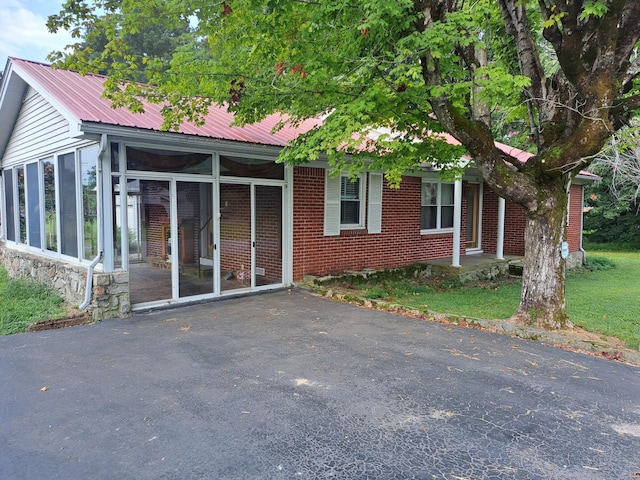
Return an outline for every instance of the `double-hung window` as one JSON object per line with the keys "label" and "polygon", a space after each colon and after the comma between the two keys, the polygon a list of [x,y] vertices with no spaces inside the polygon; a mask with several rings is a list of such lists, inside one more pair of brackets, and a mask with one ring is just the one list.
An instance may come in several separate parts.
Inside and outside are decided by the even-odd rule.
{"label": "double-hung window", "polygon": [[370,234],[377,234],[382,232],[382,209],[383,177],[382,173],[372,172],[360,174],[354,179],[348,175],[332,176],[327,170],[325,180],[325,191],[324,236],[336,236],[347,230],[365,229]]}
{"label": "double-hung window", "polygon": [[454,208],[454,184],[437,180],[424,180],[422,184],[421,205],[421,231],[428,231],[448,230],[453,228]]}
{"label": "double-hung window", "polygon": [[363,226],[363,209],[364,183],[362,177],[358,177],[354,181],[346,176],[340,176],[340,222],[341,228],[359,228]]}

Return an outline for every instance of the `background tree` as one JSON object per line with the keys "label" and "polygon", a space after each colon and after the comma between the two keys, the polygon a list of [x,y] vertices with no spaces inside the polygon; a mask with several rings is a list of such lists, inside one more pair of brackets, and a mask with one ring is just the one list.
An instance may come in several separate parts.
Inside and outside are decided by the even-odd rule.
{"label": "background tree", "polygon": [[[454,161],[461,152],[444,143],[436,132],[447,131],[462,143],[492,190],[523,208],[527,215],[522,299],[513,319],[549,328],[567,326],[564,283],[566,266],[559,253],[566,233],[567,192],[574,176],[589,164],[615,130],[619,130],[640,104],[635,83],[640,64],[635,54],[640,32],[640,2],[633,0],[321,0],[229,0],[224,2],[168,0],[118,2],[121,16],[105,48],[105,56],[113,55],[125,33],[138,31],[150,18],[169,23],[191,20],[195,38],[206,41],[207,49],[177,49],[168,72],[153,78],[154,89],[125,84],[127,67],[113,63],[108,93],[116,104],[141,109],[140,97],[165,103],[166,128],[172,128],[186,120],[200,122],[211,104],[226,104],[236,115],[236,123],[256,122],[273,112],[286,112],[290,123],[323,115],[323,125],[300,137],[281,153],[280,159],[296,165],[326,155],[334,170],[359,171],[371,158],[370,169],[384,169],[389,183],[397,185],[402,175],[424,162],[436,163],[457,173]],[[527,126],[537,154],[525,164],[496,148],[488,114],[499,108]],[[50,28],[82,26],[86,20],[102,22],[88,3],[69,0],[60,15],[50,18]],[[369,143],[361,136],[374,126],[394,132]],[[80,50],[66,64],[89,69]],[[94,0],[93,4],[103,9],[114,0]],[[558,70],[546,68],[544,59],[551,57]],[[123,63],[134,66],[145,60],[135,57]]]}
{"label": "background tree", "polygon": [[585,188],[586,205],[590,208],[584,220],[584,229],[590,241],[606,243],[626,243],[636,247],[640,246],[640,136],[637,131],[625,129],[611,139],[607,147],[599,154],[590,167],[590,171],[599,175],[603,179]]}
{"label": "background tree", "polygon": [[[107,1],[99,2],[99,15],[87,3],[69,0],[63,6],[71,15],[61,15],[58,19],[55,27],[53,18],[48,22],[51,29],[64,26],[72,26],[72,35],[79,40],[73,46],[74,56],[68,56],[56,51],[48,57],[61,68],[70,68],[102,74],[111,74],[117,71],[119,79],[137,82],[150,83],[154,77],[164,74],[168,69],[176,49],[189,44],[192,40],[189,20],[183,17],[165,14],[166,5],[160,2],[148,5],[149,18],[143,23],[135,26],[129,23],[121,8],[122,2]],[[69,23],[72,15],[83,19],[82,23],[73,26]]]}

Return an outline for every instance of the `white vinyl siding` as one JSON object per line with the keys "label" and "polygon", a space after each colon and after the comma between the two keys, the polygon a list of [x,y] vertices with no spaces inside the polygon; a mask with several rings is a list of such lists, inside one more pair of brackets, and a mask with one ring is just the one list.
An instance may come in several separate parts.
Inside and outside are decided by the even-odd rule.
{"label": "white vinyl siding", "polygon": [[69,138],[70,127],[68,122],[47,100],[30,88],[25,97],[2,159],[2,168],[6,168],[49,156],[58,151],[76,147],[93,142]]}

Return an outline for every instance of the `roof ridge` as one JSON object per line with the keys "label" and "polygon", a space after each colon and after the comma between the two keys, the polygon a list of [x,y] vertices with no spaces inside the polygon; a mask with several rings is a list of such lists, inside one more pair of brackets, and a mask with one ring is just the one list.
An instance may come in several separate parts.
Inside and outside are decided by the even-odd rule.
{"label": "roof ridge", "polygon": [[52,70],[64,71],[88,77],[95,77],[107,80],[108,76],[104,74],[90,72],[86,73],[81,73],[80,71],[64,67],[58,67],[54,64],[37,61],[30,60],[16,57],[9,56],[8,59],[14,63],[16,62],[21,63],[25,63],[43,67],[48,68]]}

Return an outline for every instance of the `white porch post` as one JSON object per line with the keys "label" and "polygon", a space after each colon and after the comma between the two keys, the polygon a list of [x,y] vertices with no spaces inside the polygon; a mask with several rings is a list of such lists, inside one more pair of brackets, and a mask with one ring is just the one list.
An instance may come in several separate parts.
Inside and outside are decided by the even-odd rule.
{"label": "white porch post", "polygon": [[453,220],[454,218],[453,227],[453,243],[452,262],[451,266],[456,267],[460,267],[460,247],[461,225],[462,199],[462,180],[456,180],[454,184],[454,207]]}
{"label": "white porch post", "polygon": [[505,210],[505,199],[499,196],[498,203],[498,209],[497,240],[496,257],[501,260],[504,259],[504,232]]}

